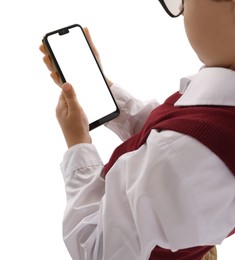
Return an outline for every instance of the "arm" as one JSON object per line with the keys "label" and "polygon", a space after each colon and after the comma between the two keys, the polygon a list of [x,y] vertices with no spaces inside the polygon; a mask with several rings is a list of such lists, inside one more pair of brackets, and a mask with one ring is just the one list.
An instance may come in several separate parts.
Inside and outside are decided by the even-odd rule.
{"label": "arm", "polygon": [[[100,210],[101,201],[105,191],[105,184],[104,179],[100,177],[103,167],[102,161],[101,160],[93,145],[89,144],[81,144],[71,147],[65,154],[61,168],[64,178],[66,190],[67,202],[66,211],[65,209],[63,224],[63,236],[65,244],[73,259],[85,260],[86,259],[95,259],[97,260],[102,259],[102,230],[96,226],[101,222],[102,215],[97,214]],[[95,250],[95,256],[92,256]]]}
{"label": "arm", "polygon": [[105,125],[114,132],[123,140],[127,139],[135,134],[140,131],[150,113],[155,107],[159,105],[156,100],[151,100],[147,102],[143,102],[135,98],[126,91],[122,89],[117,85],[113,85],[111,89],[120,110],[120,115],[116,118]]}
{"label": "arm", "polygon": [[65,177],[66,189],[68,200],[64,222],[64,240],[73,259],[85,260],[117,260],[124,259],[147,260],[152,250],[156,245],[173,251],[196,246],[220,243],[234,227],[234,212],[235,206],[233,200],[235,187],[234,178],[221,161],[206,148],[192,138],[168,131],[159,133],[154,130],[149,137],[146,144],[135,151],[122,156],[112,168],[106,177],[105,181],[100,178],[103,166],[94,147],[90,144],[73,146],[66,154],[62,165],[62,171]]}

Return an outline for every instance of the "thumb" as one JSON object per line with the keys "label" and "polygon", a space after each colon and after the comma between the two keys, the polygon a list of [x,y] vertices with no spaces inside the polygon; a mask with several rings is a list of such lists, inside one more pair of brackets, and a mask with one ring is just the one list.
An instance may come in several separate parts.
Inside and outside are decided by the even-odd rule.
{"label": "thumb", "polygon": [[63,95],[67,104],[68,107],[70,108],[74,108],[78,106],[77,97],[76,99],[76,94],[71,84],[67,83],[65,83],[60,87],[62,87],[63,93]]}

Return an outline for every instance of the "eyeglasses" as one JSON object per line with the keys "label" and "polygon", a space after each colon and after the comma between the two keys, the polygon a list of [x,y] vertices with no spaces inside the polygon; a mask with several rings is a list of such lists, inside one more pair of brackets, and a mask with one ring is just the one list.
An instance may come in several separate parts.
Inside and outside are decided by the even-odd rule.
{"label": "eyeglasses", "polygon": [[184,7],[184,0],[159,0],[159,1],[165,10],[168,14],[169,15],[172,17],[177,17],[181,14],[183,13]]}

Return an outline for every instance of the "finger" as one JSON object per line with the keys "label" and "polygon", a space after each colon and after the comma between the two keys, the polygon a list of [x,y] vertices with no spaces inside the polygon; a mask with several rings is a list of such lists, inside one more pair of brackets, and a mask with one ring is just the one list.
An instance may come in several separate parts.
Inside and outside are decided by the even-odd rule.
{"label": "finger", "polygon": [[39,48],[40,51],[44,54],[48,54],[47,50],[43,44],[41,44]]}
{"label": "finger", "polygon": [[66,101],[68,107],[70,111],[78,108],[79,107],[80,107],[77,101],[76,93],[75,92],[71,84],[67,83],[65,83],[61,86],[62,88],[64,97]]}
{"label": "finger", "polygon": [[91,36],[89,31],[87,27],[84,27],[83,29],[86,36],[88,40],[92,42]]}
{"label": "finger", "polygon": [[56,111],[57,117],[60,113],[60,112],[64,111],[64,110],[66,107],[66,103],[63,92],[60,94],[60,95],[56,109]]}
{"label": "finger", "polygon": [[89,31],[87,27],[84,27],[84,32],[91,47],[94,53],[97,58],[99,57],[99,54],[92,39]]}
{"label": "finger", "polygon": [[67,99],[72,99],[76,98],[76,94],[71,84],[66,82],[67,83],[65,83],[61,86],[65,97]]}
{"label": "finger", "polygon": [[53,71],[53,73],[52,71],[50,75],[53,80],[57,85],[61,87],[61,86],[63,83],[60,78],[57,72],[55,71]]}
{"label": "finger", "polygon": [[55,70],[52,62],[49,55],[45,55],[43,58],[43,60],[46,65],[48,69],[48,70],[53,71]]}

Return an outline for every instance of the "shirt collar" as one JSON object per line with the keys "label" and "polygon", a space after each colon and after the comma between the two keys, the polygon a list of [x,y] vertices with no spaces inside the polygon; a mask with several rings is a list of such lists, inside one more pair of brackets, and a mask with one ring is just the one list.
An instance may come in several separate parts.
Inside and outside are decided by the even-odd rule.
{"label": "shirt collar", "polygon": [[217,68],[204,68],[199,71],[196,75],[186,77],[181,79],[180,86],[180,92],[182,95],[179,100],[175,104],[175,106],[180,106],[203,105],[210,105],[231,106],[235,106],[235,71],[229,69],[221,68]]}

